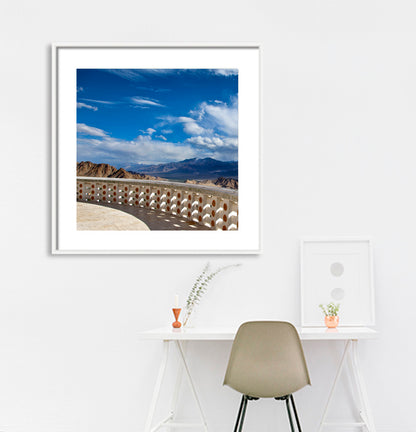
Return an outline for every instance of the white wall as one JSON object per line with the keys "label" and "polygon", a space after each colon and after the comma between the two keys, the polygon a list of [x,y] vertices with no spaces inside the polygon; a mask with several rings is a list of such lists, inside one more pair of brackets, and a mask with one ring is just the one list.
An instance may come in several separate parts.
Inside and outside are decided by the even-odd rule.
{"label": "white wall", "polygon": [[[218,277],[200,308],[199,320],[217,325],[234,323],[253,318],[287,319],[299,323],[299,268],[298,237],[305,235],[372,235],[375,247],[378,341],[363,342],[359,348],[378,431],[415,432],[414,400],[416,351],[413,334],[416,278],[414,270],[416,240],[414,194],[416,179],[414,151],[416,135],[416,29],[413,22],[416,10],[414,1],[363,0],[225,1],[83,1],[19,0],[0,3],[0,39],[2,64],[0,71],[1,200],[0,357],[0,432],[130,432],[143,430],[161,349],[159,343],[138,341],[138,331],[169,323],[171,302],[176,291],[184,296],[208,258],[203,256],[50,256],[50,43],[56,41],[257,41],[263,43],[263,207],[264,253],[260,256],[212,257],[213,264],[241,262],[243,267]],[[212,432],[232,431],[239,395],[221,386],[230,344],[194,344],[188,348]],[[323,343],[306,343],[306,353],[314,386],[299,392],[298,402],[305,430],[315,430],[342,345]],[[273,425],[287,427],[282,406],[266,401],[253,405],[247,417],[247,431],[275,430]],[[351,410],[346,392],[331,412],[347,418]],[[181,411],[190,418],[195,409],[190,404]]]}

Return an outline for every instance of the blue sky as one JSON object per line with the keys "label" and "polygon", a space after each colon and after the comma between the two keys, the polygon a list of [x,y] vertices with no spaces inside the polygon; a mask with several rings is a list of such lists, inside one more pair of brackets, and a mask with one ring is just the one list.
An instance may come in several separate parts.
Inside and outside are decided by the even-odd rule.
{"label": "blue sky", "polygon": [[77,161],[91,161],[97,163],[108,163],[117,167],[140,163],[155,164],[182,160],[196,157],[201,158],[210,157],[224,161],[236,161],[238,157],[238,71],[229,69],[77,69]]}

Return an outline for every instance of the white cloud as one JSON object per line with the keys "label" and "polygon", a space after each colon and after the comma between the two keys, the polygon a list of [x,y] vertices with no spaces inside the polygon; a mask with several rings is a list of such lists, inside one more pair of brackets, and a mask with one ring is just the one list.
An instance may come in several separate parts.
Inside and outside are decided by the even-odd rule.
{"label": "white cloud", "polygon": [[199,125],[195,119],[189,117],[181,116],[176,119],[176,122],[184,124],[183,125],[183,131],[189,135],[200,135],[205,134],[210,131],[206,131],[203,127]]}
{"label": "white cloud", "polygon": [[192,116],[194,121],[196,120],[199,121],[203,120],[204,115],[205,113],[203,109],[201,108],[202,104],[196,109],[192,110],[190,110],[189,114]]}
{"label": "white cloud", "polygon": [[220,150],[222,148],[237,149],[238,145],[238,140],[235,138],[228,138],[215,136],[213,137],[208,137],[197,136],[189,138],[184,142],[201,147],[206,147],[212,149]]}
{"label": "white cloud", "polygon": [[219,104],[213,105],[205,103],[201,104],[200,110],[204,113],[203,118],[209,123],[213,123],[215,127],[219,129],[223,132],[229,136],[238,136],[238,111],[237,102],[235,101],[231,106],[227,105]]}
{"label": "white cloud", "polygon": [[118,76],[124,79],[135,82],[139,81],[146,81],[146,76],[159,75],[167,75],[175,73],[175,69],[107,69],[106,71],[110,73]]}
{"label": "white cloud", "polygon": [[158,139],[153,139],[148,135],[140,135],[135,139],[130,141],[117,139],[107,136],[100,139],[90,138],[79,138],[77,144],[77,156],[79,160],[100,160],[115,164],[136,163],[142,163],[155,164],[174,161],[178,161],[189,158],[200,157],[200,152],[189,144],[181,145]]}
{"label": "white cloud", "polygon": [[106,71],[110,73],[125,79],[133,81],[139,81],[143,80],[143,75],[139,70],[131,69],[109,69]]}
{"label": "white cloud", "polygon": [[[198,123],[196,124],[205,130],[205,135],[211,135],[214,133],[237,137],[238,135],[238,103],[237,99],[233,99],[230,104],[217,100],[211,103],[205,102],[201,103],[196,109],[189,111],[192,118],[186,117],[179,117],[179,119],[189,119],[186,121],[193,121]],[[193,133],[193,135],[202,135],[202,133]]]}
{"label": "white cloud", "polygon": [[168,124],[180,124],[186,134],[191,137],[185,139],[184,143],[190,145],[211,157],[215,157],[221,160],[236,160],[238,152],[238,102],[236,97],[228,104],[219,100],[201,103],[196,109],[190,111],[189,116],[167,116],[161,117],[161,122],[154,127],[162,127]]}
{"label": "white cloud", "polygon": [[156,133],[156,130],[152,128],[148,128],[147,130],[146,128],[146,133],[147,133],[151,136],[155,131]]}
{"label": "white cloud", "polygon": [[93,136],[103,137],[107,137],[108,136],[106,132],[104,130],[90,126],[87,125],[82,123],[78,123],[77,126],[77,132],[82,135]]}
{"label": "white cloud", "polygon": [[238,69],[211,69],[211,70],[215,75],[226,76],[233,76],[238,75]]}
{"label": "white cloud", "polygon": [[157,155],[157,160],[163,160],[164,162],[173,161],[177,161],[189,158],[195,157],[195,151],[191,146],[183,145],[178,145],[177,143],[173,143],[161,140],[153,139],[149,136],[138,136],[134,141],[133,153],[142,160],[151,163],[158,163],[155,159],[155,155]]}
{"label": "white cloud", "polygon": [[156,164],[182,160],[196,157],[200,158],[209,157],[224,161],[231,160],[237,160],[237,140],[232,138],[214,137],[210,138],[206,137],[191,137],[182,144],[167,141],[165,137],[159,136],[140,135],[132,141],[113,138],[107,135],[93,137],[80,135],[77,141],[77,154],[78,160],[91,160],[95,162],[104,162],[116,165],[124,165],[134,163],[139,163]]}
{"label": "white cloud", "polygon": [[97,107],[93,106],[80,102],[77,103],[77,108],[84,108],[89,109],[95,111],[99,110],[98,109]]}
{"label": "white cloud", "polygon": [[86,98],[82,98],[82,100],[95,103],[97,104],[112,105],[117,104],[120,102],[112,101],[107,101],[91,99]]}
{"label": "white cloud", "polygon": [[185,122],[183,126],[184,131],[189,135],[197,135],[202,134],[206,131],[204,129],[195,122]]}
{"label": "white cloud", "polygon": [[133,104],[141,106],[145,106],[145,107],[149,106],[156,107],[164,107],[165,105],[160,104],[158,101],[147,98],[141,97],[133,97],[129,99]]}
{"label": "white cloud", "polygon": [[186,140],[186,142],[193,144],[196,146],[201,147],[205,147],[211,149],[215,149],[216,147],[217,146],[213,143],[211,138],[203,137],[199,136],[197,137],[193,137]]}
{"label": "white cloud", "polygon": [[232,147],[236,149],[238,148],[238,138],[236,137],[227,137],[229,138],[224,138],[224,142],[228,147]]}
{"label": "white cloud", "polygon": [[167,141],[167,138],[162,135],[159,135],[155,136],[155,138],[159,138],[165,141]]}

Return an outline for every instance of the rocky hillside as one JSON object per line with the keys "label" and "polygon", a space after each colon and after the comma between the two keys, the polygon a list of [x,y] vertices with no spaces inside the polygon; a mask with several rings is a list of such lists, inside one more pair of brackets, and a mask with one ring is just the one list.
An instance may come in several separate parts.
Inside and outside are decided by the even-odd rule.
{"label": "rocky hillside", "polygon": [[230,178],[220,177],[215,181],[215,185],[218,186],[220,186],[225,188],[238,189],[238,180],[234,178]]}
{"label": "rocky hillside", "polygon": [[215,180],[186,180],[186,183],[192,184],[196,184],[210,186],[214,186],[233,189],[237,190],[238,188],[238,180],[231,178],[220,177]]}
{"label": "rocky hillside", "polygon": [[89,161],[85,161],[77,163],[77,176],[97,177],[120,178],[134,179],[155,180],[164,180],[161,178],[145,174],[132,173],[122,168],[118,169],[108,164],[96,164]]}

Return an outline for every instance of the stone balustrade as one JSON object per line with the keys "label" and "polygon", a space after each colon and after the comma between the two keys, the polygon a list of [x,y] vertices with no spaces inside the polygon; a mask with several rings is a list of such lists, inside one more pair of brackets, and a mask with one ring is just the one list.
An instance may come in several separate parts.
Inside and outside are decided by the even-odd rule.
{"label": "stone balustrade", "polygon": [[172,214],[208,227],[214,230],[238,230],[238,191],[223,188],[166,181],[85,177],[77,177],[77,201],[85,202],[118,204],[122,206],[140,206]]}

